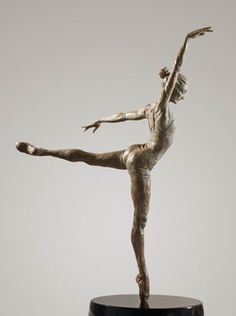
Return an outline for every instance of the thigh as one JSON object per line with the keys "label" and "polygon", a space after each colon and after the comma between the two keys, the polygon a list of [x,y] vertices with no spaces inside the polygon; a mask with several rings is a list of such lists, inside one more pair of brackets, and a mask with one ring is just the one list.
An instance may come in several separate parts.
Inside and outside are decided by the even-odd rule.
{"label": "thigh", "polygon": [[91,165],[99,166],[104,167],[108,167],[118,169],[126,169],[126,166],[123,161],[122,156],[124,152],[124,150],[119,150],[121,151],[115,151],[102,153],[98,153],[84,152],[83,157],[84,160],[83,161]]}

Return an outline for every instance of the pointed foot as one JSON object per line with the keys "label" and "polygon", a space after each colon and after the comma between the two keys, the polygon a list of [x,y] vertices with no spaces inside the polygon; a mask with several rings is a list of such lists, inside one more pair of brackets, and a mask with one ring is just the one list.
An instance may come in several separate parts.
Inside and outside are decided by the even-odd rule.
{"label": "pointed foot", "polygon": [[148,299],[140,299],[140,307],[139,305],[140,309],[146,309],[150,308],[148,301]]}
{"label": "pointed foot", "polygon": [[38,156],[36,155],[40,155],[40,150],[36,147],[35,146],[25,142],[18,142],[16,145],[16,149],[21,152],[24,153],[31,155]]}
{"label": "pointed foot", "polygon": [[141,303],[140,306],[142,305],[144,307],[148,307],[148,300],[150,295],[149,288],[149,278],[147,274],[148,273],[139,273],[136,278],[136,281],[139,287],[139,294]]}

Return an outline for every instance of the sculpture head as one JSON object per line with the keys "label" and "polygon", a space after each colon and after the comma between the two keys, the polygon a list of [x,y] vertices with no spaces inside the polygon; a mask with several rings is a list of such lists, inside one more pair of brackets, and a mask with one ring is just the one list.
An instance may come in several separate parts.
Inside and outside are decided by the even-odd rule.
{"label": "sculpture head", "polygon": [[[183,74],[179,73],[178,78],[171,96],[170,98],[170,102],[172,102],[176,104],[179,101],[184,99],[184,95],[187,91],[186,89],[187,79]],[[170,70],[169,72],[168,68],[165,67],[160,70],[159,75],[162,80],[162,87],[164,88],[170,74]]]}

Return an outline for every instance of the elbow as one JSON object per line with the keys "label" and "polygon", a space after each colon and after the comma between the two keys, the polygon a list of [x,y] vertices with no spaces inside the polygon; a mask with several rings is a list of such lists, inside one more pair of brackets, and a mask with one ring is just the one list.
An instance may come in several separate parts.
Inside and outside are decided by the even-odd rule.
{"label": "elbow", "polygon": [[127,118],[126,117],[125,113],[121,112],[117,114],[117,117],[118,121],[123,121]]}

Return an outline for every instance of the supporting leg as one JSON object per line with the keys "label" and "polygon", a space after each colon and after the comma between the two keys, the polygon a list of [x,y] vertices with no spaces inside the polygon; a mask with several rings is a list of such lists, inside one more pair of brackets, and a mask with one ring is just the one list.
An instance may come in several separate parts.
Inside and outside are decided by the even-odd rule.
{"label": "supporting leg", "polygon": [[33,145],[24,142],[16,143],[16,148],[21,152],[31,155],[36,156],[50,156],[66,160],[72,162],[83,162],[87,164],[96,166],[107,167],[118,169],[127,169],[123,161],[122,156],[124,151],[116,151],[104,153],[92,153],[88,152],[78,149],[66,149],[52,150],[43,148],[39,148]]}
{"label": "supporting leg", "polygon": [[148,210],[149,210],[150,192],[150,170],[143,170],[141,171],[137,170],[133,175],[130,171],[131,181],[131,193],[134,206],[134,217],[131,238],[132,243],[136,258],[139,271],[136,280],[138,284],[139,288],[139,293],[141,301],[141,305],[143,306],[147,305],[148,299],[150,294],[149,289],[149,279],[147,270],[146,265],[144,251],[144,229],[146,225]]}

